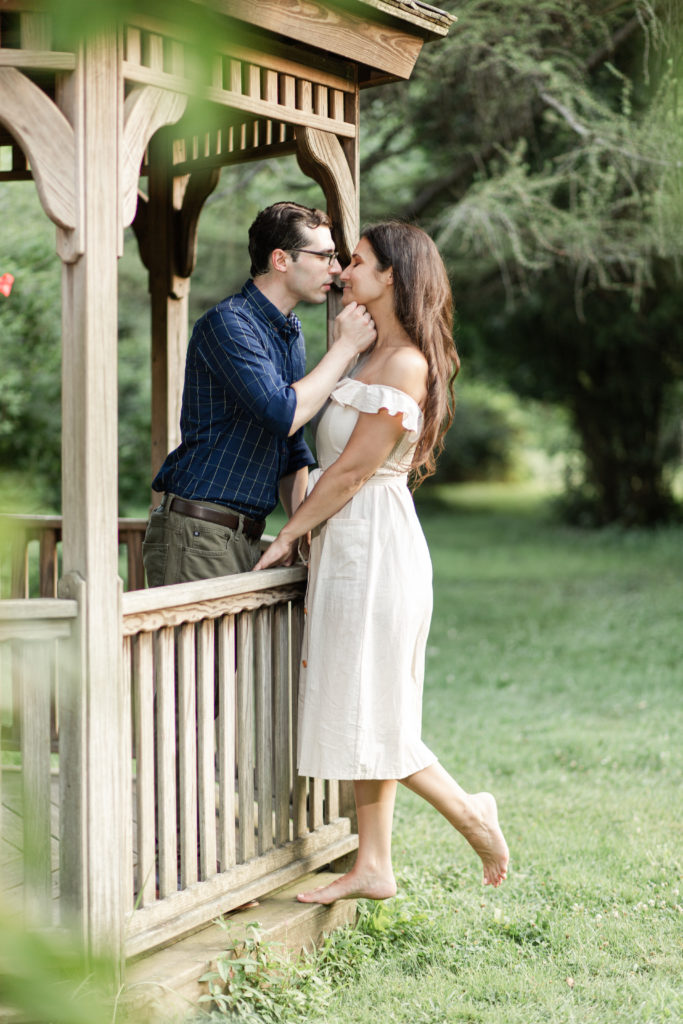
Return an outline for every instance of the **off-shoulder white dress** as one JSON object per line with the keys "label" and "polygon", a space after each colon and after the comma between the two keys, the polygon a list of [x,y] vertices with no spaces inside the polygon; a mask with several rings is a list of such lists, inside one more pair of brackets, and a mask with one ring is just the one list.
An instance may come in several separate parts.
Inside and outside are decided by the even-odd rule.
{"label": "off-shoulder white dress", "polygon": [[432,569],[428,549],[407,484],[407,473],[422,426],[422,413],[416,402],[401,390],[345,378],[336,387],[316,426],[317,455],[320,468],[312,473],[310,487],[343,451],[361,412],[376,413],[383,409],[401,415],[404,432],[388,459],[341,510],[315,530],[312,538],[299,694],[298,765],[299,775],[331,779],[401,779],[437,761],[420,738],[425,651],[432,610]]}

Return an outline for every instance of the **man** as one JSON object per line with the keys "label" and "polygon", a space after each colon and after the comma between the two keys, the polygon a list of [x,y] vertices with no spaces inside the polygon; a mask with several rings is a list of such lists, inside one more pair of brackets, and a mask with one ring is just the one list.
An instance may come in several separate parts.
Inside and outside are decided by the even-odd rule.
{"label": "man", "polygon": [[188,346],[181,416],[181,445],[167,456],[152,485],[156,492],[165,492],[160,506],[152,512],[143,546],[143,558],[150,587],[252,570],[260,555],[260,539],[267,517],[280,499],[289,517],[305,497],[309,466],[315,461],[303,439],[303,427],[321,407],[350,363],[373,342],[377,332],[365,308],[352,303],[335,320],[333,345],[312,372],[305,376],[305,352],[300,323],[292,311],[298,302],[324,303],[334,277],[342,272],[332,238],[330,220],[324,212],[283,201],[260,212],[248,232],[252,276],[239,293],[224,300],[197,320]]}

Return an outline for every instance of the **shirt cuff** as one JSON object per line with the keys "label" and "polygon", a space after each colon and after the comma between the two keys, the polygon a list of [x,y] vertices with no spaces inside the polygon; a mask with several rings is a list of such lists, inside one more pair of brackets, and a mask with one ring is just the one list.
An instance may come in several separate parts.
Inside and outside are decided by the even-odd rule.
{"label": "shirt cuff", "polygon": [[301,428],[290,438],[288,459],[283,471],[282,475],[285,476],[292,474],[303,468],[315,465],[316,461],[303,438],[303,428]]}

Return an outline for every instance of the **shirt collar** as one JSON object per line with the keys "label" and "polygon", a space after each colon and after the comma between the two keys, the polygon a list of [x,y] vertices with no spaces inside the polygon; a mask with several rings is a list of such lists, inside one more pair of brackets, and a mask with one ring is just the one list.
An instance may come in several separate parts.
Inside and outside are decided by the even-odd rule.
{"label": "shirt collar", "polygon": [[298,336],[301,330],[301,322],[293,312],[286,316],[257,288],[251,279],[244,284],[241,293],[253,308],[259,312],[268,323],[285,341],[289,342]]}

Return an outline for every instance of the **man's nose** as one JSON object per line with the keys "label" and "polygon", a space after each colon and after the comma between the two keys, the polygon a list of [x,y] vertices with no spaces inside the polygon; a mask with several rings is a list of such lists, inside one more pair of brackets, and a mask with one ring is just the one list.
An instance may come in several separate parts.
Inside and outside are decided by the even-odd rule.
{"label": "man's nose", "polygon": [[342,274],[342,267],[339,260],[336,256],[330,265],[330,273],[335,275]]}

